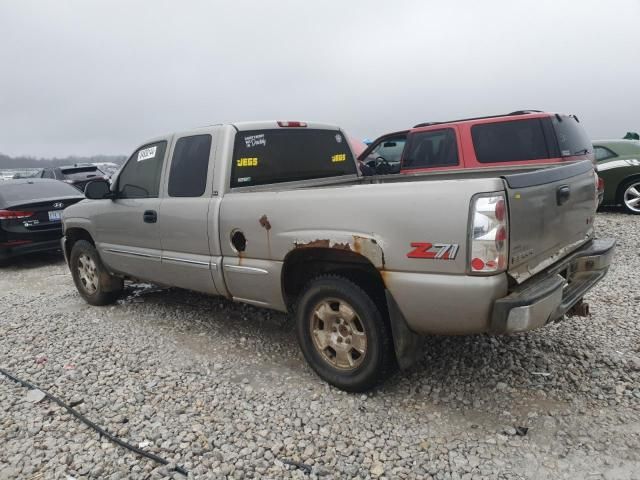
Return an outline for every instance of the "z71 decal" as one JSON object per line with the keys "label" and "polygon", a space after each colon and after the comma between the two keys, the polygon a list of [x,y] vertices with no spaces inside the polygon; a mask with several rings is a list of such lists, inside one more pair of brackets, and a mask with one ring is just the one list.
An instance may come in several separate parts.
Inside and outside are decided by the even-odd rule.
{"label": "z71 decal", "polygon": [[434,259],[443,260],[451,260],[455,259],[459,248],[459,244],[435,244],[424,242],[415,242],[410,245],[415,249],[406,254],[408,258]]}

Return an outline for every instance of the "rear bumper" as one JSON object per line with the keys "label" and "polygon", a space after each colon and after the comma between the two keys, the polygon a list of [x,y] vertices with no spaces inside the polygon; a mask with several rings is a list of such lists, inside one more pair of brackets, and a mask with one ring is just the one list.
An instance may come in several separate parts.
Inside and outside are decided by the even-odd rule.
{"label": "rear bumper", "polygon": [[20,245],[9,247],[0,247],[0,260],[4,260],[15,257],[45,251],[54,251],[60,249],[60,242],[57,240],[51,240]]}
{"label": "rear bumper", "polygon": [[615,239],[599,239],[593,241],[574,252],[558,263],[519,286],[507,296],[495,301],[491,318],[490,331],[497,333],[509,333],[526,331],[534,329],[561,318],[569,309],[582,299],[585,294],[605,276],[613,258],[615,243]]}

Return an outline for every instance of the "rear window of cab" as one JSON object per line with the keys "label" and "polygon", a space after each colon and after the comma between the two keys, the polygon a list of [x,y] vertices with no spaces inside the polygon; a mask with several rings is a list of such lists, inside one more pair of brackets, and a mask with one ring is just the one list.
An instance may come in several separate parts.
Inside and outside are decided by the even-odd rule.
{"label": "rear window of cab", "polygon": [[356,166],[347,140],[342,132],[334,130],[305,129],[267,129],[248,131],[241,131],[236,134],[231,177],[231,188],[253,186],[356,174]]}

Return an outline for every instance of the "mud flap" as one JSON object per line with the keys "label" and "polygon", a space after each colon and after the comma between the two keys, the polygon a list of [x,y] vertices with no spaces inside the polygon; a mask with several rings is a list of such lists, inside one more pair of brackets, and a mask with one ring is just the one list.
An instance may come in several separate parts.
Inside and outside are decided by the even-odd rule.
{"label": "mud flap", "polygon": [[393,338],[396,357],[399,366],[401,370],[407,369],[417,362],[423,355],[423,349],[425,338],[417,334],[410,330],[403,315],[393,297],[389,291],[385,289],[385,294],[387,303]]}

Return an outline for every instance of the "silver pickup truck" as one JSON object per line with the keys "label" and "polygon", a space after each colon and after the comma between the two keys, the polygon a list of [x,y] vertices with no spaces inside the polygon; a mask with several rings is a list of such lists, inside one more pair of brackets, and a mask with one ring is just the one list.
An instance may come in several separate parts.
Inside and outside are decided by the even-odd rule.
{"label": "silver pickup truck", "polygon": [[585,161],[559,166],[518,167],[362,178],[345,135],[339,128],[323,124],[276,121],[217,125],[155,138],[139,147],[111,183],[94,181],[85,188],[88,199],[65,210],[63,248],[78,291],[91,305],[104,305],[116,300],[127,278],[193,290],[294,314],[298,339],[306,360],[323,379],[349,392],[369,389],[399,366],[408,367],[421,353],[423,335],[524,332],[571,315],[588,315],[583,297],[607,272],[616,243],[610,239],[595,239],[593,225],[597,201],[597,180],[592,163]]}

